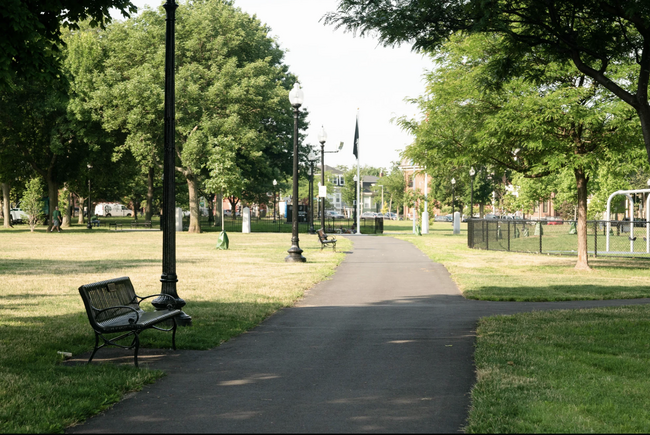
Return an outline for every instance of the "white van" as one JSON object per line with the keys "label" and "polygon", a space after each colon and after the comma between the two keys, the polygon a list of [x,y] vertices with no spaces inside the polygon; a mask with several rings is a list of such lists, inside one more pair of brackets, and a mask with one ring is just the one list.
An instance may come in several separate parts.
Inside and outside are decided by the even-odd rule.
{"label": "white van", "polygon": [[118,203],[98,203],[95,208],[95,215],[100,216],[106,217],[117,216],[124,216],[128,217],[132,216],[132,211],[125,206]]}

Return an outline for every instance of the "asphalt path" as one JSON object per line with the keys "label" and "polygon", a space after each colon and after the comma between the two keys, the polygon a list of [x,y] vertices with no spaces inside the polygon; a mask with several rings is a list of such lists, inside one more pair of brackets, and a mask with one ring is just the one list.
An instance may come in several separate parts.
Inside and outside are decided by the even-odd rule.
{"label": "asphalt path", "polygon": [[[627,305],[650,302],[641,300],[528,303],[471,301],[463,298],[444,267],[432,261],[410,243],[390,237],[351,236],[354,247],[331,279],[318,284],[295,306],[276,313],[253,330],[209,351],[171,351],[150,360],[150,367],[164,369],[167,376],[83,424],[68,429],[68,433],[207,433],[386,432],[408,432],[445,433],[462,431],[470,404],[470,391],[475,379],[473,356],[477,320],[482,316],[537,310]],[[147,364],[146,351],[141,364]]]}

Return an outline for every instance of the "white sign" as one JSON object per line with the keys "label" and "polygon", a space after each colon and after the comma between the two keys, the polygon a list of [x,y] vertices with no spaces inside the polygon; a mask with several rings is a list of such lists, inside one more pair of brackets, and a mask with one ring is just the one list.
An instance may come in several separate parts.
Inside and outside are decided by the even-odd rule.
{"label": "white sign", "polygon": [[319,197],[326,198],[327,196],[327,187],[325,186],[319,186]]}

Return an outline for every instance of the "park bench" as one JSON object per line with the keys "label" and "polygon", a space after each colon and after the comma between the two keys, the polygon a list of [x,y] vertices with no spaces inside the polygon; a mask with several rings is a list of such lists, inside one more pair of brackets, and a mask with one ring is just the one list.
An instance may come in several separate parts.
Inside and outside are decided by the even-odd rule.
{"label": "park bench", "polygon": [[[138,367],[139,334],[146,329],[156,329],[162,331],[172,331],[172,348],[176,350],[175,337],[177,326],[175,317],[183,312],[178,309],[172,309],[173,297],[159,294],[142,297],[136,295],[132,284],[128,276],[79,286],[79,291],[83,301],[89,321],[95,333],[95,347],[88,361],[89,364],[98,350],[106,346],[114,346],[126,349],[134,349],[134,364]],[[169,298],[170,305],[165,309],[153,311],[145,311],[141,309],[140,304],[143,300],[158,296]],[[133,336],[132,342],[126,346],[117,342]],[[173,327],[167,327],[171,321]]]}
{"label": "park bench", "polygon": [[323,229],[319,229],[317,232],[318,237],[321,244],[321,251],[325,246],[330,245],[333,247],[333,251],[336,252],[336,240],[335,238],[329,239],[328,238]]}
{"label": "park bench", "polygon": [[117,232],[118,226],[120,230],[122,230],[123,224],[121,223],[109,223],[109,231],[113,226]]}
{"label": "park bench", "polygon": [[152,228],[152,224],[151,221],[147,221],[143,222],[134,221],[132,222],[131,223],[131,227],[132,229],[140,227],[148,228]]}

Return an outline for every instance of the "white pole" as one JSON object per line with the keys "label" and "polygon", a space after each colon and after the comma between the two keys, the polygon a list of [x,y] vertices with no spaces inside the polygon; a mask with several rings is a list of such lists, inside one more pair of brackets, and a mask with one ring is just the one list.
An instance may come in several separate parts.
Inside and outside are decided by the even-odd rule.
{"label": "white pole", "polygon": [[424,211],[422,215],[422,234],[429,234],[429,224],[428,201],[428,190],[427,186],[428,182],[428,175],[425,167],[424,188],[424,195],[425,199],[424,206]]}

